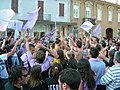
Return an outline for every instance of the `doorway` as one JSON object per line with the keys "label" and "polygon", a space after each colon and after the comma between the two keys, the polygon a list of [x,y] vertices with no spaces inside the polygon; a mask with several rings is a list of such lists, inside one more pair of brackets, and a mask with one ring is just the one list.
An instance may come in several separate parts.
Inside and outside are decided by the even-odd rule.
{"label": "doorway", "polygon": [[107,28],[106,31],[106,38],[109,40],[113,38],[113,29],[111,28]]}

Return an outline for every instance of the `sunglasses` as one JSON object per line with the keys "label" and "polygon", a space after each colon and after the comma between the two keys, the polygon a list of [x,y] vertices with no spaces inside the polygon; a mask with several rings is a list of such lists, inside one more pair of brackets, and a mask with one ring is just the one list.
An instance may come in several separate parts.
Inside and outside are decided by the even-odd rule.
{"label": "sunglasses", "polygon": [[29,75],[27,74],[23,75],[21,76],[27,77]]}

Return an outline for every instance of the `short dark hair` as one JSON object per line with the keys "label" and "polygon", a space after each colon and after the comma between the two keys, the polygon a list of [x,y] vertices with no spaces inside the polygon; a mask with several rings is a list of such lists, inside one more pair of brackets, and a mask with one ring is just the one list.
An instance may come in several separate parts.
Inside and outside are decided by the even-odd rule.
{"label": "short dark hair", "polygon": [[60,56],[57,58],[61,59],[64,59],[64,54],[63,50],[57,50],[57,54]]}
{"label": "short dark hair", "polygon": [[97,43],[96,48],[98,51],[101,51],[101,46],[102,45],[98,44]]}
{"label": "short dark hair", "polygon": [[93,58],[97,58],[99,54],[99,51],[95,48],[92,47],[90,50],[90,54],[92,57]]}
{"label": "short dark hair", "polygon": [[31,47],[35,47],[34,44],[29,44],[30,49]]}
{"label": "short dark hair", "polygon": [[98,44],[99,42],[99,38],[95,36],[92,37],[95,38],[97,42]]}
{"label": "short dark hair", "polygon": [[43,63],[44,59],[45,61],[46,54],[44,50],[40,49],[41,50],[36,51],[36,61],[39,63]]}
{"label": "short dark hair", "polygon": [[64,70],[60,72],[59,77],[59,79],[61,83],[65,83],[69,86],[71,90],[78,90],[80,84],[81,78],[81,77],[78,71],[74,69],[68,68],[66,69],[64,69]]}
{"label": "short dark hair", "polygon": [[103,39],[101,42],[102,47],[106,48],[104,47],[106,47],[106,43]]}
{"label": "short dark hair", "polygon": [[24,67],[22,66],[14,66],[12,67],[11,68],[9,74],[9,79],[10,83],[15,84],[17,83],[18,79],[19,77],[20,79],[22,75],[22,71],[28,70]]}
{"label": "short dark hair", "polygon": [[82,46],[82,42],[78,40],[77,39],[76,46],[77,44],[78,48],[81,48]]}
{"label": "short dark hair", "polygon": [[59,44],[61,42],[60,39],[56,38],[55,44]]}

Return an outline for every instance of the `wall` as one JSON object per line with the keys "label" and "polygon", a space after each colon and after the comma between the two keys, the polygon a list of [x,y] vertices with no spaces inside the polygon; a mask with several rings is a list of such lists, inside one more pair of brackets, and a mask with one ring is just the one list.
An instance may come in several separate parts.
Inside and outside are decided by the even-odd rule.
{"label": "wall", "polygon": [[11,7],[11,0],[0,0],[0,10],[5,9],[10,9]]}
{"label": "wall", "polygon": [[[68,0],[44,0],[45,2],[44,1],[45,5],[44,4],[45,8],[44,6],[45,10],[44,8],[44,14],[51,14],[51,21],[55,21],[64,22],[70,22],[70,1]],[[64,3],[64,17],[60,17],[59,14],[59,3]]]}

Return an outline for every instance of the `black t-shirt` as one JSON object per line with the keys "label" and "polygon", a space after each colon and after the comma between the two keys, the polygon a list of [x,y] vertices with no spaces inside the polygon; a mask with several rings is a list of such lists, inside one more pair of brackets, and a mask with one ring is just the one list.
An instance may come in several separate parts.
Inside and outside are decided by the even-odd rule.
{"label": "black t-shirt", "polygon": [[51,78],[46,78],[45,81],[46,84],[48,89],[46,90],[59,90],[59,86],[58,82],[56,82],[53,78],[49,77]]}

